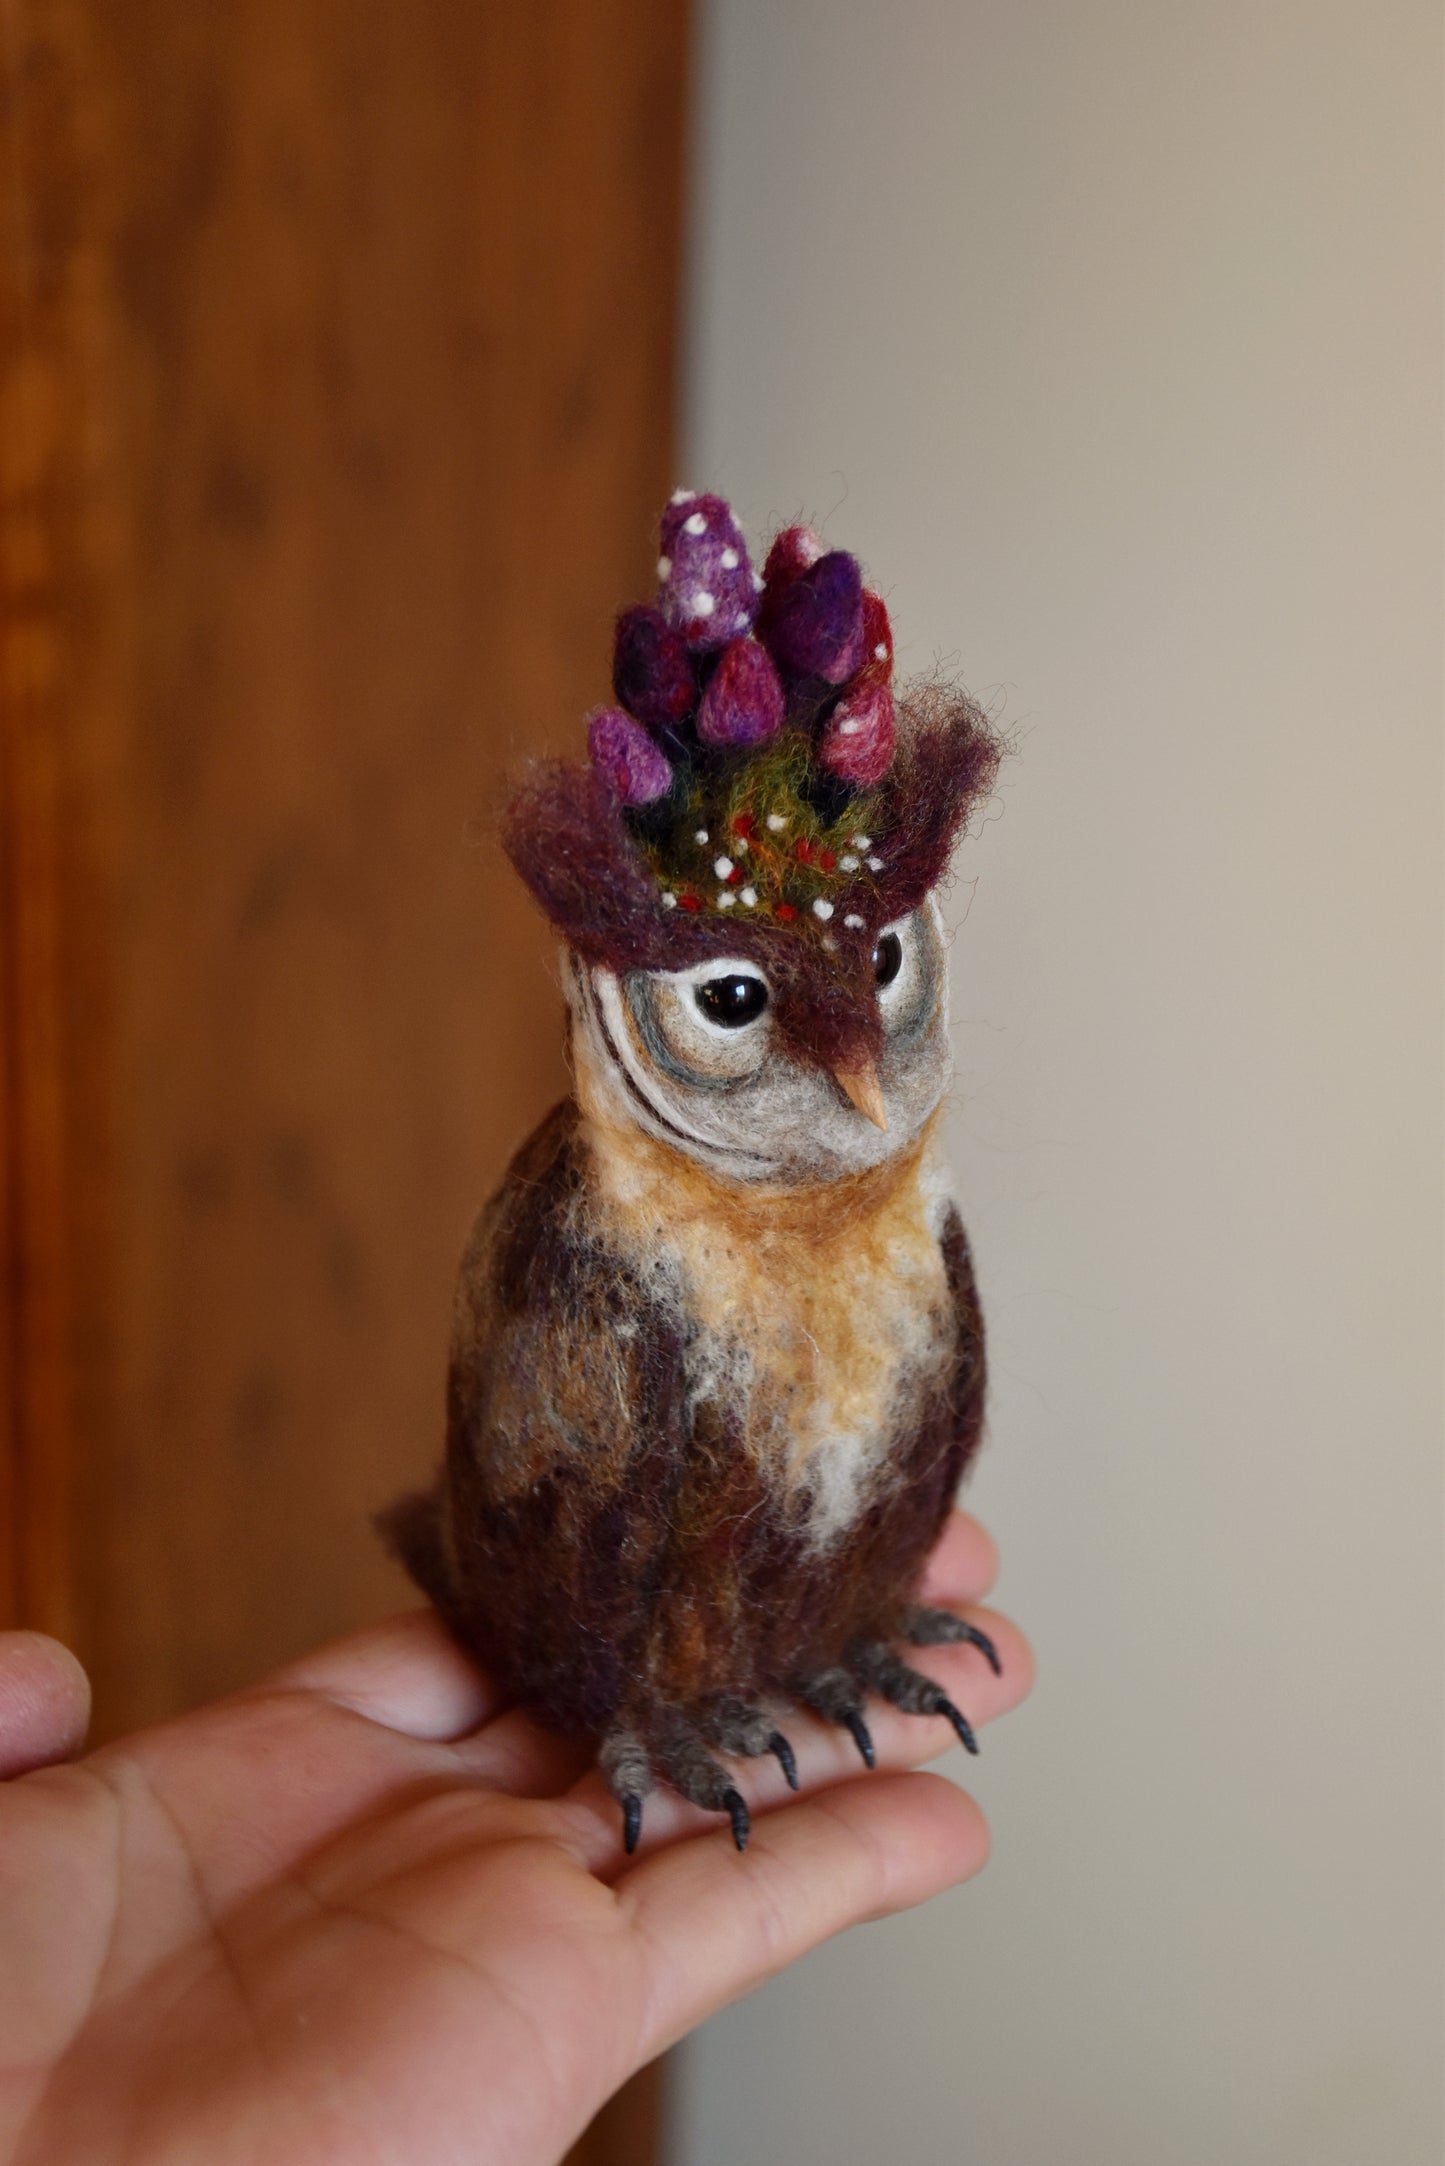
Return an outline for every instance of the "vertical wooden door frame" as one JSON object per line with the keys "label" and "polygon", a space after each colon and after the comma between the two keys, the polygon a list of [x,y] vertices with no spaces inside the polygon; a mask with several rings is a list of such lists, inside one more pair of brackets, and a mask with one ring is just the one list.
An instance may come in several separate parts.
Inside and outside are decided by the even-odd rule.
{"label": "vertical wooden door frame", "polygon": [[106,336],[99,269],[104,240],[96,189],[104,131],[103,97],[90,59],[83,10],[66,0],[4,1],[2,42],[5,221],[0,249],[0,1268],[0,1617],[73,1638],[76,1626],[73,1527],[77,1416],[103,1365],[78,1356],[98,1335],[90,1300],[102,1276],[109,991],[113,963],[97,844],[107,813],[85,770],[98,726],[117,739],[115,685],[99,700],[101,673],[119,666],[115,591],[106,579],[100,543],[114,509],[99,354]]}

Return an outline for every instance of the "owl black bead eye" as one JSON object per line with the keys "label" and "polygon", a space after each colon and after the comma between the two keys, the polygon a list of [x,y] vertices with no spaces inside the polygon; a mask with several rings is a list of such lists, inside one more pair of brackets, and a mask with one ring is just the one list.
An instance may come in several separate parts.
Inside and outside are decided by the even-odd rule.
{"label": "owl black bead eye", "polygon": [[696,1004],[704,1016],[724,1028],[740,1028],[756,1020],[764,1012],[768,997],[766,985],[756,977],[738,974],[719,977],[700,984],[695,991]]}
{"label": "owl black bead eye", "polygon": [[880,988],[886,987],[895,980],[902,966],[903,954],[901,939],[896,932],[888,931],[881,936],[873,952],[873,967],[876,982]]}

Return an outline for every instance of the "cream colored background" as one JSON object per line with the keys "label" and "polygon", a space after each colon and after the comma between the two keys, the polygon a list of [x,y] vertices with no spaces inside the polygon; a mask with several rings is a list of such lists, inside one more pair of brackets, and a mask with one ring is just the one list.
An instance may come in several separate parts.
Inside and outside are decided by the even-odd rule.
{"label": "cream colored background", "polygon": [[752,529],[805,509],[867,558],[915,664],[946,652],[1019,733],[997,820],[964,853],[955,991],[961,1081],[951,1140],[993,1329],[993,1437],[972,1497],[1006,1546],[1003,1598],[1036,1636],[1042,1675],[1032,1706],[989,1736],[972,1781],[996,1829],[986,1878],[906,1920],[858,1932],[712,2025],[686,2055],[677,2144],[684,2166],[1440,2166],[1440,1940],[1440,22],[1431,4],[982,0],[714,0],[703,25],[687,481],[731,492]]}

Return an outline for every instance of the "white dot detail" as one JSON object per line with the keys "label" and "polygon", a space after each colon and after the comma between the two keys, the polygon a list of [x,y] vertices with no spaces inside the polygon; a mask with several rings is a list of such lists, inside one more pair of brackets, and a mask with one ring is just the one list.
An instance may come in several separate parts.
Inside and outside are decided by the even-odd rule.
{"label": "white dot detail", "polygon": [[661,901],[664,908],[672,909],[677,906],[677,899],[675,893],[668,891],[664,891],[661,896]]}
{"label": "white dot detail", "polygon": [[822,898],[817,898],[812,905],[813,913],[821,920],[826,921],[832,917],[835,908],[832,903]]}
{"label": "white dot detail", "polygon": [[719,880],[727,880],[735,869],[732,859],[725,855],[720,855],[714,862],[714,871]]}
{"label": "white dot detail", "polygon": [[704,514],[699,512],[691,515],[684,523],[683,531],[694,536],[700,536],[707,531],[707,520]]}
{"label": "white dot detail", "polygon": [[861,721],[853,716],[841,721],[838,726],[840,736],[852,736],[859,732],[862,726]]}
{"label": "white dot detail", "polygon": [[886,643],[879,642],[873,650],[875,659],[882,660],[887,660],[889,651]]}
{"label": "white dot detail", "polygon": [[843,920],[845,927],[854,930],[863,929],[865,921],[861,916],[850,912]]}
{"label": "white dot detail", "polygon": [[738,552],[734,549],[728,548],[723,550],[719,560],[723,569],[730,571],[734,570],[738,567],[739,559]]}
{"label": "white dot detail", "polygon": [[851,853],[846,853],[839,858],[839,866],[842,871],[848,873],[855,872],[859,866],[859,860],[857,856]]}
{"label": "white dot detail", "polygon": [[656,566],[656,575],[659,581],[666,581],[672,572],[672,560],[664,555],[658,558]]}
{"label": "white dot detail", "polygon": [[744,905],[749,908],[755,907],[758,899],[756,889],[748,885],[740,891],[739,898]]}
{"label": "white dot detail", "polygon": [[697,616],[705,618],[713,614],[716,607],[715,597],[705,590],[699,590],[692,596],[692,609]]}
{"label": "white dot detail", "polygon": [[870,848],[871,839],[868,835],[861,833],[854,833],[849,838],[851,847],[861,852],[865,852]]}
{"label": "white dot detail", "polygon": [[695,832],[695,840],[698,844],[703,845],[707,844],[710,838],[709,831],[705,828],[701,828]]}
{"label": "white dot detail", "polygon": [[876,872],[883,869],[883,860],[876,856],[869,856],[867,860],[867,865],[870,870]]}
{"label": "white dot detail", "polygon": [[732,890],[718,890],[716,901],[718,909],[728,909],[733,907],[736,899]]}
{"label": "white dot detail", "polygon": [[785,816],[777,813],[767,815],[767,826],[771,832],[780,832],[786,827],[787,823]]}
{"label": "white dot detail", "polygon": [[684,488],[679,488],[673,492],[670,501],[672,505],[679,505],[693,500],[697,492]]}

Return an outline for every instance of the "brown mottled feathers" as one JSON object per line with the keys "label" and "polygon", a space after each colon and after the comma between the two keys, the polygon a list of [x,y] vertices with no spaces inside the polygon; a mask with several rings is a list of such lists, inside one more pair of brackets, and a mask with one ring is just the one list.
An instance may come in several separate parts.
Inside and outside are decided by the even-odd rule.
{"label": "brown mottled feathers", "polygon": [[591,1149],[575,1102],[555,1107],[516,1158],[498,1195],[481,1215],[463,1261],[455,1317],[445,1470],[434,1497],[402,1499],[384,1521],[389,1540],[455,1632],[520,1699],[560,1728],[601,1732],[620,1718],[647,1734],[651,1713],[720,1694],[785,1697],[812,1671],[836,1662],[848,1642],[897,1634],[920,1569],[978,1441],[985,1395],[982,1326],[964,1228],[950,1205],[940,1240],[951,1304],[926,1376],[910,1390],[907,1425],[891,1438],[856,1518],[820,1550],[805,1517],[744,1441],[738,1409],[726,1391],[699,1392],[690,1362],[696,1329],[674,1287],[611,1241],[596,1201]]}

